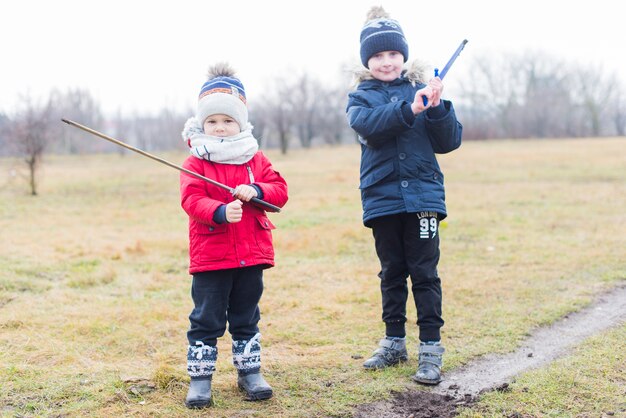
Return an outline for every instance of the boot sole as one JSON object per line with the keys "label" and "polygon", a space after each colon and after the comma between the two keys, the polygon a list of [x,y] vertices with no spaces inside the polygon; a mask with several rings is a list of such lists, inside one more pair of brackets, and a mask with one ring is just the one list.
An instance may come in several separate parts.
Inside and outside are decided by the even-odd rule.
{"label": "boot sole", "polygon": [[266,390],[253,393],[246,391],[244,387],[240,385],[238,385],[239,389],[243,392],[245,393],[247,402],[248,401],[258,401],[270,399],[273,395],[273,391],[270,389],[271,390]]}
{"label": "boot sole", "polygon": [[438,385],[442,380],[443,379],[435,380],[421,379],[414,376],[412,376],[412,380],[418,383],[429,385]]}
{"label": "boot sole", "polygon": [[402,358],[397,361],[386,365],[378,366],[367,366],[363,365],[363,368],[367,370],[380,370],[389,367],[395,366],[401,363],[407,362],[409,358]]}
{"label": "boot sole", "polygon": [[189,402],[185,401],[185,404],[187,408],[192,409],[200,409],[207,408],[213,406],[213,399],[211,398],[208,402],[206,401],[201,401]]}

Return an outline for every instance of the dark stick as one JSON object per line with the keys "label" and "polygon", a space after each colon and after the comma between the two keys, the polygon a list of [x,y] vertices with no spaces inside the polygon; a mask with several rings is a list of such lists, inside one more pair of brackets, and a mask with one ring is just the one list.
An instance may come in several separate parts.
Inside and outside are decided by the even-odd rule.
{"label": "dark stick", "polygon": [[[211,184],[233,193],[234,189],[228,186],[189,170],[156,156],[118,140],[108,136],[90,128],[73,121],[66,119],[61,119],[63,122],[106,140],[120,146],[135,152],[173,168],[205,181]],[[250,201],[263,206],[275,212],[280,212],[280,208],[274,205],[264,201],[258,198],[254,197]]]}

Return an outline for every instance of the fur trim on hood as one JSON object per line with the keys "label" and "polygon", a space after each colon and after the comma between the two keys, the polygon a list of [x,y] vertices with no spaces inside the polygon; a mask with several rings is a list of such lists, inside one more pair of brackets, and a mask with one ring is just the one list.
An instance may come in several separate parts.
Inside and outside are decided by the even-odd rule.
{"label": "fur trim on hood", "polygon": [[[404,66],[403,71],[404,76],[411,82],[414,87],[417,83],[426,84],[427,82],[426,77],[426,73],[431,66],[425,62],[420,60],[415,60]],[[352,89],[356,89],[357,87],[362,81],[374,79],[369,69],[360,66],[353,71],[353,78]]]}

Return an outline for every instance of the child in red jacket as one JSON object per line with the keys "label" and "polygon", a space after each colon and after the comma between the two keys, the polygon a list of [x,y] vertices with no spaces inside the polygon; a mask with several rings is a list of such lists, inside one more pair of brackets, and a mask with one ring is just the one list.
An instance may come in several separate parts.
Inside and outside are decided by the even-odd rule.
{"label": "child in red jacket", "polygon": [[287,184],[263,153],[258,150],[258,143],[252,134],[252,127],[248,122],[248,114],[244,87],[228,65],[218,64],[209,71],[209,77],[200,92],[196,115],[188,120],[182,134],[190,149],[191,155],[183,164],[185,168],[234,188],[232,193],[182,172],[180,177],[181,205],[189,217],[189,232],[190,272],[193,276],[191,292],[194,308],[189,316],[190,326],[188,333],[188,373],[192,377],[185,404],[190,408],[201,408],[211,405],[211,381],[217,357],[217,339],[224,335],[227,325],[233,341],[232,351],[234,364],[238,371],[238,385],[245,393],[248,400],[270,399],[273,391],[261,374],[261,349],[258,322],[260,318],[259,302],[263,291],[263,270],[274,265],[274,254],[271,231],[274,227],[262,207],[249,202],[254,196],[281,208],[287,201]]}

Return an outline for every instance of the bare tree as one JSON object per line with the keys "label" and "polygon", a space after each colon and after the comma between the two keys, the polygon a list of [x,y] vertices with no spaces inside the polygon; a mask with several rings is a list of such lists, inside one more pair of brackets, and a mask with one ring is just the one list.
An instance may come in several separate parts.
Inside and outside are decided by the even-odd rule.
{"label": "bare tree", "polygon": [[[58,116],[76,121],[99,131],[104,124],[104,119],[99,105],[93,97],[90,92],[84,89],[77,88],[75,89],[69,89],[64,92],[57,90],[52,91],[50,97]],[[66,152],[72,154],[103,151],[111,149],[111,145],[103,141],[91,141],[86,139],[86,134],[80,130],[74,129],[64,129],[60,139],[57,144],[60,146],[59,152]]]}
{"label": "bare tree", "polygon": [[260,147],[266,144],[265,137],[269,130],[268,122],[266,113],[264,107],[254,104],[249,104],[249,122],[253,125],[254,129],[253,128],[254,135],[258,142]]}
{"label": "bare tree", "polygon": [[288,150],[294,121],[296,117],[293,111],[292,104],[287,98],[290,93],[289,86],[279,79],[276,83],[276,87],[273,91],[272,95],[264,100],[266,104],[263,112],[266,117],[267,122],[272,132],[278,136],[280,150],[282,154],[286,154]]}
{"label": "bare tree", "polygon": [[10,124],[10,120],[8,116],[4,113],[0,113],[0,156],[9,155],[8,149],[9,149],[6,137],[7,136]]}
{"label": "bare tree", "polygon": [[184,114],[178,113],[173,109],[169,108],[163,108],[157,116],[156,124],[159,130],[154,141],[158,150],[177,149],[182,143],[181,131],[182,132],[186,119],[187,119],[185,115],[190,114],[190,111]]}
{"label": "bare tree", "polygon": [[17,153],[23,157],[28,167],[30,193],[34,196],[38,194],[38,175],[39,169],[44,153],[47,148],[58,134],[60,125],[57,121],[53,109],[54,105],[50,98],[43,104],[36,103],[30,96],[25,96],[21,98],[22,107],[18,111],[10,126],[8,134],[8,139],[15,148]]}
{"label": "bare tree", "polygon": [[[122,115],[122,111],[118,108],[114,116],[112,117],[111,122],[112,127],[113,137],[129,144],[131,144],[131,140],[130,135],[132,127],[132,121]],[[116,152],[123,156],[132,152],[120,146],[116,147]]]}
{"label": "bare tree", "polygon": [[278,136],[281,153],[286,154],[288,150],[289,146],[290,135],[292,116],[288,104],[282,101],[274,102],[274,106],[270,106],[270,124],[271,122]]}
{"label": "bare tree", "polygon": [[154,140],[159,133],[159,128],[155,124],[155,118],[147,115],[141,115],[134,113],[132,120],[131,136],[133,139],[133,145],[145,151],[153,151],[156,147]]}
{"label": "bare tree", "polygon": [[310,149],[313,138],[319,133],[320,119],[320,115],[324,94],[321,83],[306,73],[302,73],[292,82],[285,86],[282,97],[290,103],[292,112],[294,113],[293,123],[298,135],[302,147]]}
{"label": "bare tree", "polygon": [[603,71],[601,67],[593,66],[594,67],[579,68],[573,72],[573,89],[576,93],[574,97],[576,98],[585,115],[589,130],[589,135],[596,137],[603,134],[603,123],[608,112],[608,104],[613,102],[613,95],[619,90],[619,83],[615,75],[608,75]]}
{"label": "bare tree", "polygon": [[626,95],[622,83],[616,87],[615,92],[613,96],[612,104],[610,107],[611,111],[610,116],[614,125],[616,134],[619,136],[626,136]]}
{"label": "bare tree", "polygon": [[520,98],[522,104],[518,117],[522,120],[522,126],[518,134],[519,136],[541,138],[553,136],[564,137],[566,130],[566,117],[571,106],[569,83],[570,78],[564,69],[565,67],[563,63],[538,52],[524,57],[523,61],[516,64],[521,70],[521,82],[525,88],[524,96]]}
{"label": "bare tree", "polygon": [[354,133],[349,127],[345,111],[347,103],[348,91],[348,87],[338,88],[330,88],[322,90],[318,95],[319,106],[318,110],[319,132],[326,143],[331,144],[340,144],[345,136],[350,136]]}

